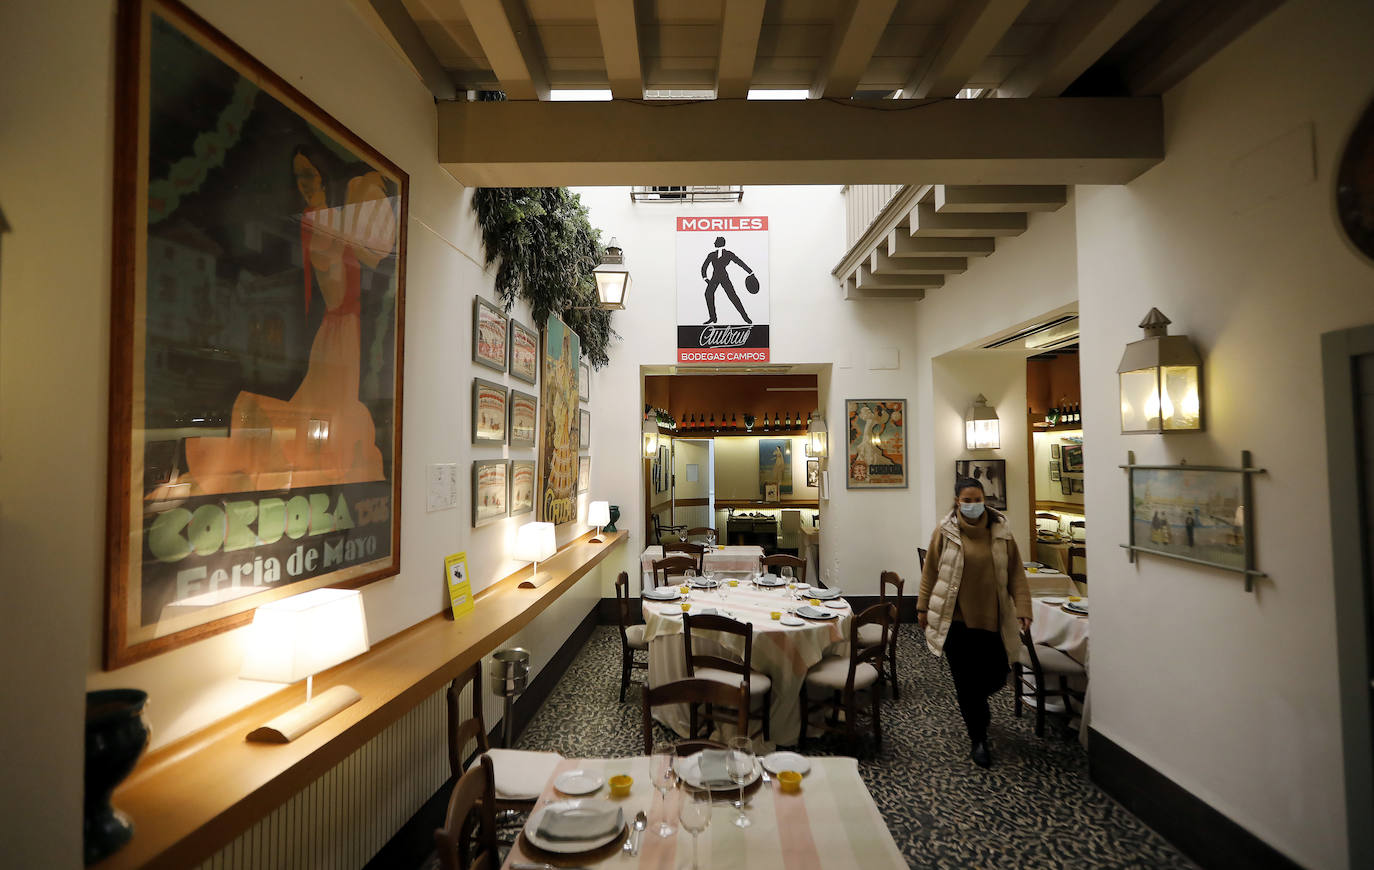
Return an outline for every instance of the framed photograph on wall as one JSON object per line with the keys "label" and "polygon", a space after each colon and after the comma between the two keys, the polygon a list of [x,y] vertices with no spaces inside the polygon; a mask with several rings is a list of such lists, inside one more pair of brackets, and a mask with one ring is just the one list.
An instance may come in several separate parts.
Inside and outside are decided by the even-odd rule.
{"label": "framed photograph on wall", "polygon": [[509,435],[508,442],[511,447],[534,447],[536,442],[537,424],[537,396],[512,389],[509,393]]}
{"label": "framed photograph on wall", "polygon": [[507,359],[508,317],[501,308],[478,295],[474,300],[472,360],[475,362],[501,372],[506,372]]}
{"label": "framed photograph on wall", "polygon": [[510,465],[510,517],[531,513],[534,508],[534,499],[537,463],[533,460],[511,460]]}
{"label": "framed photograph on wall", "polygon": [[585,410],[580,410],[578,431],[579,435],[579,449],[586,450],[590,448],[591,440],[590,427],[591,429],[590,416],[590,412]]}
{"label": "framed photograph on wall", "polygon": [[806,482],[807,487],[817,487],[819,479],[819,459],[807,459]]}
{"label": "framed photograph on wall", "polygon": [[1061,455],[1062,471],[1069,473],[1080,473],[1084,471],[1083,460],[1083,445],[1066,443],[1062,445]]}
{"label": "framed photograph on wall", "polygon": [[774,439],[761,437],[758,441],[759,481],[759,494],[763,496],[769,483],[776,484],[781,494],[791,494],[793,490],[792,483],[792,440],[786,438]]}
{"label": "framed photograph on wall", "polygon": [[851,489],[881,489],[906,488],[908,484],[906,463],[905,420],[906,399],[852,399],[846,401],[847,442],[847,461],[846,488]]}
{"label": "framed photograph on wall", "polygon": [[589,491],[590,481],[590,468],[591,456],[580,456],[578,463],[578,476],[577,489],[578,493]]}
{"label": "framed photograph on wall", "polygon": [[503,385],[474,377],[472,391],[472,444],[505,444],[507,437],[507,415],[508,389]]}
{"label": "framed photograph on wall", "polygon": [[539,337],[538,332],[511,318],[508,340],[509,350],[509,371],[513,376],[533,385],[537,381]]}
{"label": "framed photograph on wall", "polygon": [[1065,474],[1061,473],[1060,482],[1059,480],[1061,494],[1065,496],[1071,495],[1074,491],[1072,482],[1072,478]]}
{"label": "framed photograph on wall", "polygon": [[472,526],[475,528],[505,517],[509,512],[509,460],[473,460],[472,495]]}
{"label": "framed photograph on wall", "polygon": [[400,567],[401,421],[408,177],[398,166],[185,6],[170,0],[126,0],[118,4],[114,124],[111,346],[104,667],[120,667],[248,623],[258,605],[322,586],[357,587],[398,573]]}
{"label": "framed photograph on wall", "polygon": [[589,401],[590,397],[590,384],[591,370],[589,364],[585,362],[579,362],[578,392],[579,400],[583,402]]}
{"label": "framed photograph on wall", "polygon": [[1052,482],[1059,482],[1061,478],[1060,461],[1050,460],[1048,467],[1049,480]]}
{"label": "framed photograph on wall", "polygon": [[996,510],[1003,511],[1007,510],[1006,461],[1001,459],[965,459],[955,461],[956,478],[970,478],[982,484],[987,504]]}
{"label": "framed photograph on wall", "polygon": [[1061,455],[1061,447],[1059,443],[1051,443],[1051,457],[1055,459],[1059,459]]}

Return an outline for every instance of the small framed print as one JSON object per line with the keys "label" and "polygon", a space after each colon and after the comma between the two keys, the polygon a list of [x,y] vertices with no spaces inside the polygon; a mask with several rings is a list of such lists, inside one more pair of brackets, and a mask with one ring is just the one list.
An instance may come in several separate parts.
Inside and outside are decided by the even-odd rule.
{"label": "small framed print", "polygon": [[509,371],[513,376],[530,384],[536,383],[538,365],[539,339],[538,332],[511,318],[509,326]]}
{"label": "small framed print", "polygon": [[585,362],[579,362],[578,392],[580,401],[585,402],[589,401],[590,381],[591,372],[589,364]]}
{"label": "small framed print", "polygon": [[581,493],[589,490],[590,473],[590,464],[591,460],[590,456],[580,456],[578,462],[578,473],[577,492]]}
{"label": "small framed print", "polygon": [[819,459],[808,459],[806,469],[806,485],[809,487],[817,487],[819,478]]}
{"label": "small framed print", "polygon": [[1060,462],[1052,459],[1049,463],[1049,480],[1053,482],[1057,482],[1061,480]]}
{"label": "small framed print", "polygon": [[1051,455],[1054,459],[1058,459],[1061,454],[1061,447],[1059,443],[1051,444]]}
{"label": "small framed print", "polygon": [[508,442],[511,447],[535,447],[537,419],[537,397],[512,388],[509,395]]}
{"label": "small framed print", "polygon": [[1060,481],[1060,486],[1061,494],[1066,496],[1072,494],[1073,490],[1072,478],[1069,477],[1061,473]]}
{"label": "small framed print", "polygon": [[767,483],[764,488],[764,500],[766,503],[773,504],[780,502],[780,486],[776,483]]}
{"label": "small framed print", "polygon": [[509,460],[474,460],[473,465],[472,492],[472,527],[478,527],[502,518],[508,515],[509,492]]}
{"label": "small framed print", "polygon": [[480,379],[474,377],[472,392],[472,444],[505,444],[507,437],[507,414],[508,392],[504,385]]}
{"label": "small framed print", "polygon": [[512,460],[510,464],[510,516],[514,517],[532,512],[534,507],[534,495],[536,476],[536,462],[532,460]]}
{"label": "small framed print", "polygon": [[590,447],[591,438],[590,433],[590,412],[582,409],[579,413],[579,449],[587,451]]}
{"label": "small framed print", "polygon": [[502,372],[506,371],[507,359],[507,345],[508,317],[499,307],[477,295],[474,299],[473,334],[472,358],[474,362]]}

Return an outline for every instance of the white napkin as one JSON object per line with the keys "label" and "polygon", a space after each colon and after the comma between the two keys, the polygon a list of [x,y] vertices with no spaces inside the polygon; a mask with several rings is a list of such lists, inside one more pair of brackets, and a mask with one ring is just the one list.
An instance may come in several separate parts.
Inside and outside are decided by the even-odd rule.
{"label": "white napkin", "polygon": [[492,759],[495,776],[495,790],[498,798],[513,800],[529,800],[539,797],[562,757],[559,753],[515,750],[497,748],[489,751],[488,755]]}
{"label": "white napkin", "polygon": [[702,785],[710,786],[727,785],[732,784],[727,767],[729,755],[729,750],[704,750],[698,754],[698,764],[699,774]]}
{"label": "white napkin", "polygon": [[624,825],[623,809],[603,802],[582,802],[577,805],[558,809],[546,809],[536,831],[538,836],[550,841],[589,840],[604,836],[618,830]]}

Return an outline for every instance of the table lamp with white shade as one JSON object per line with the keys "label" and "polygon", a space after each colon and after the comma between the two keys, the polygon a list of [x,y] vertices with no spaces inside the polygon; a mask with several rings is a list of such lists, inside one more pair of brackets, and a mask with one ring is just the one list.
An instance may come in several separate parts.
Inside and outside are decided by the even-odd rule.
{"label": "table lamp with white shade", "polygon": [[597,533],[590,539],[589,543],[605,543],[602,534],[602,527],[610,523],[609,501],[591,501],[588,506],[587,522],[597,527]]}
{"label": "table lamp with white shade", "polygon": [[368,651],[369,643],[361,595],[358,590],[321,588],[259,606],[246,633],[244,658],[240,676],[246,679],[285,683],[306,679],[306,702],[247,734],[249,741],[284,743],[292,740],[359,700],[361,694],[347,686],[335,686],[313,697],[313,675]]}
{"label": "table lamp with white shade", "polygon": [[535,588],[551,580],[552,576],[540,576],[538,570],[538,562],[549,558],[555,554],[557,549],[554,523],[546,522],[530,522],[519,527],[512,557],[517,560],[534,562],[532,575],[529,579],[520,583],[520,587]]}

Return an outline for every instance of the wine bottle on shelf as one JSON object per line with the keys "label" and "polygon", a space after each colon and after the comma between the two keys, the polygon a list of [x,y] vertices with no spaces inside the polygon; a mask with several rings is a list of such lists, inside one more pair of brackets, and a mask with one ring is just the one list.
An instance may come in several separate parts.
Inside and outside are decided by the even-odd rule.
{"label": "wine bottle on shelf", "polygon": [[762,415],[763,427],[763,431],[770,431],[770,424],[768,416],[766,412]]}
{"label": "wine bottle on shelf", "polygon": [[774,417],[774,428],[778,430],[782,429],[781,421],[777,412],[775,412]]}
{"label": "wine bottle on shelf", "polygon": [[794,426],[790,410],[784,418],[784,429],[792,429]]}
{"label": "wine bottle on shelf", "polygon": [[736,414],[732,412],[731,416],[730,427],[731,432],[739,432],[739,427],[738,418]]}

